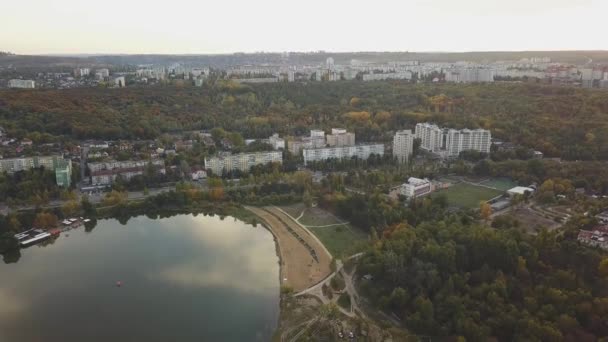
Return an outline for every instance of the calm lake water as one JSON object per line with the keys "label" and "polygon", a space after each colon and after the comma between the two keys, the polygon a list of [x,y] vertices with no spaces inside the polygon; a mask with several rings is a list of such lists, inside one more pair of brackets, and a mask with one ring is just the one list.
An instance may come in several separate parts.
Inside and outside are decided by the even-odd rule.
{"label": "calm lake water", "polygon": [[[20,260],[14,264],[0,264],[0,341],[268,341],[276,327],[279,310],[279,267],[272,235],[261,226],[255,227],[229,217],[180,215],[169,218],[154,220],[144,217],[133,218],[124,226],[116,220],[101,220],[89,234],[82,227],[63,234],[52,245],[31,247],[22,251]],[[116,287],[116,281],[122,281],[122,287]]]}

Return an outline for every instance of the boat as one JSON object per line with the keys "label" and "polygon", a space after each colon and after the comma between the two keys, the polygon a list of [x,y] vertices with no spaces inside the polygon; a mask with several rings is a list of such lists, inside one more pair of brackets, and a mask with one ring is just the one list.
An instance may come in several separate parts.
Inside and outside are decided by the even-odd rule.
{"label": "boat", "polygon": [[31,229],[15,235],[15,237],[18,241],[22,247],[24,247],[40,242],[49,238],[54,235],[41,229]]}

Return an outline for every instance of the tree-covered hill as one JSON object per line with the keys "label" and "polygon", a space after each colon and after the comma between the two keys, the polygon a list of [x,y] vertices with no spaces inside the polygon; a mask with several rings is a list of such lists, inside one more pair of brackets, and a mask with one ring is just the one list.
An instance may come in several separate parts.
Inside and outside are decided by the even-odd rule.
{"label": "tree-covered hill", "polygon": [[163,132],[219,127],[240,133],[246,137],[265,137],[276,131],[284,135],[304,134],[311,128],[346,127],[356,132],[358,141],[390,141],[390,131],[403,128],[412,128],[417,122],[430,121],[447,126],[491,129],[494,136],[540,150],[548,156],[587,160],[608,160],[608,92],[527,84],[459,85],[450,84],[430,85],[416,85],[400,82],[345,82],[278,84],[248,86],[220,82],[202,88],[167,86],[118,89],[89,89],[18,91],[10,90],[0,91],[0,122],[12,135],[23,136],[37,132],[76,138],[152,138]]}

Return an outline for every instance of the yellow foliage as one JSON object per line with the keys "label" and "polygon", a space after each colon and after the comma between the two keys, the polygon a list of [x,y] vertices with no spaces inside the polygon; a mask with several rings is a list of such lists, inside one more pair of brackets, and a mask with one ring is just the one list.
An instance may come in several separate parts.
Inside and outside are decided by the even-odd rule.
{"label": "yellow foliage", "polygon": [[370,120],[371,116],[369,112],[363,111],[359,111],[361,112],[349,112],[345,114],[344,115],[345,118],[352,120],[359,123],[364,123]]}

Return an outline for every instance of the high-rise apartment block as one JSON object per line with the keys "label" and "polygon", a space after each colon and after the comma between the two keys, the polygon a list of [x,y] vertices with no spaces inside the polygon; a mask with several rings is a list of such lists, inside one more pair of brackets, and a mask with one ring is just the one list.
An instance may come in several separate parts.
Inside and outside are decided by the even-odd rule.
{"label": "high-rise apartment block", "polygon": [[414,135],[411,130],[401,130],[395,133],[393,140],[393,155],[398,161],[401,164],[409,162],[410,159],[413,153],[413,149]]}
{"label": "high-rise apartment block", "polygon": [[462,151],[473,150],[486,153],[490,153],[491,139],[491,131],[482,129],[464,129],[460,130],[452,129],[444,129],[440,128],[436,125],[427,123],[420,123],[416,125],[415,134],[416,138],[421,139],[421,148],[430,152],[441,154],[451,157],[458,156]]}

